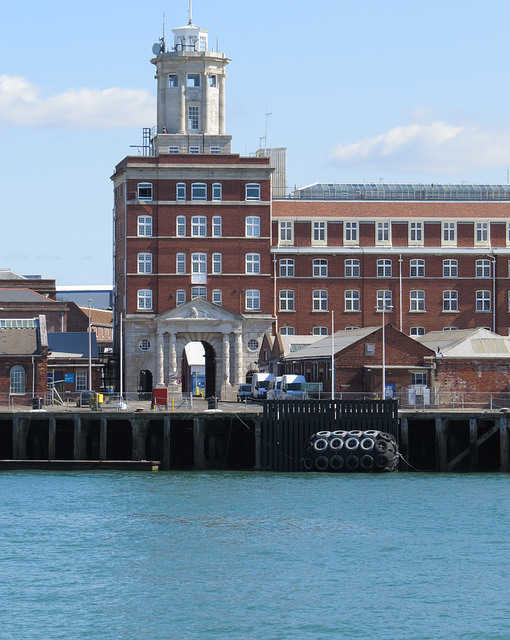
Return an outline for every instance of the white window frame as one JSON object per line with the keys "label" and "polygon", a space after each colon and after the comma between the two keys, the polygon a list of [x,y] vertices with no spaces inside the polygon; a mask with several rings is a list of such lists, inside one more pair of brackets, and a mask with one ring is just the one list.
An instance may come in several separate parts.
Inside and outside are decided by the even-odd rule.
{"label": "white window frame", "polygon": [[425,372],[411,372],[411,386],[426,386],[427,384],[427,373]]}
{"label": "white window frame", "polygon": [[215,155],[220,154],[221,150],[220,146],[216,145],[212,145],[209,149],[210,153]]}
{"label": "white window frame", "polygon": [[425,277],[425,259],[414,259],[410,261],[410,278],[420,278]]}
{"label": "white window frame", "polygon": [[425,332],[425,327],[419,326],[415,326],[410,328],[410,336],[412,337],[425,335],[426,331]]}
{"label": "white window frame", "polygon": [[295,260],[290,258],[284,258],[279,260],[279,277],[286,278],[290,278],[295,276]]}
{"label": "white window frame", "polygon": [[14,365],[10,370],[10,389],[9,393],[12,395],[25,395],[25,382],[26,376],[24,368],[20,365]]}
{"label": "white window frame", "polygon": [[168,149],[168,153],[173,155],[178,154],[179,154],[180,148],[179,150],[179,146],[175,145],[170,145]]}
{"label": "white window frame", "polygon": [[294,245],[294,225],[293,221],[281,220],[279,223],[279,245]]}
{"label": "white window frame", "polygon": [[183,289],[178,289],[180,290],[176,290],[176,306],[180,306],[186,303],[186,291]]}
{"label": "white window frame", "polygon": [[207,288],[204,286],[193,286],[191,289],[191,300],[200,298],[203,299],[207,299]]}
{"label": "white window frame", "polygon": [[141,289],[137,291],[137,309],[143,311],[147,311],[152,310],[153,304],[153,298],[152,293],[153,293],[151,289]]}
{"label": "white window frame", "polygon": [[189,147],[189,153],[192,154],[199,154],[200,152],[200,148],[199,146],[191,145]]}
{"label": "white window frame", "polygon": [[491,292],[488,290],[477,290],[476,293],[476,312],[491,312]]}
{"label": "white window frame", "polygon": [[279,291],[279,311],[291,312],[295,312],[295,290],[283,289]]}
{"label": "white window frame", "polygon": [[222,272],[222,254],[220,253],[213,253],[212,256],[212,273],[215,274],[221,274]]}
{"label": "white window frame", "polygon": [[137,199],[140,201],[153,201],[153,187],[152,183],[145,182],[137,183]]}
{"label": "white window frame", "polygon": [[486,221],[476,221],[475,224],[474,244],[478,246],[490,246],[490,223]]}
{"label": "white window frame", "polygon": [[344,264],[345,272],[345,278],[356,278],[360,277],[360,259],[346,259]]}
{"label": "white window frame", "polygon": [[186,237],[186,217],[184,216],[177,216],[176,219],[176,236],[179,237]]}
{"label": "white window frame", "polygon": [[491,260],[487,259],[480,259],[475,261],[475,274],[476,278],[491,278]]}
{"label": "white window frame", "polygon": [[260,290],[252,289],[248,289],[245,293],[245,309],[252,311],[260,311]]}
{"label": "white window frame", "polygon": [[317,326],[312,328],[312,335],[318,335],[325,336],[329,335],[329,332],[328,327],[322,326]]}
{"label": "white window frame", "polygon": [[212,200],[215,201],[222,201],[222,184],[220,183],[213,183],[212,186]]}
{"label": "white window frame", "polygon": [[392,290],[378,290],[376,294],[376,311],[382,313],[384,307],[384,311],[391,311],[393,307],[392,302]]}
{"label": "white window frame", "polygon": [[392,278],[392,259],[378,259],[376,264],[377,270],[377,278]]}
{"label": "white window frame", "polygon": [[199,73],[188,73],[186,77],[186,84],[187,88],[197,88],[201,86],[201,74]]}
{"label": "white window frame", "polygon": [[457,246],[457,222],[448,221],[442,222],[441,233],[441,246]]}
{"label": "white window frame", "polygon": [[144,215],[139,215],[137,221],[137,231],[139,237],[152,237],[152,216]]}
{"label": "white window frame", "polygon": [[168,75],[168,88],[178,88],[179,84],[178,79],[178,74],[173,74],[173,73]]}
{"label": "white window frame", "polygon": [[323,220],[318,220],[316,221],[312,221],[311,238],[311,244],[314,246],[323,246],[327,245],[327,221]]}
{"label": "white window frame", "polygon": [[359,245],[359,223],[356,221],[345,221],[343,227],[343,241],[344,245]]}
{"label": "white window frame", "polygon": [[408,246],[423,246],[424,242],[424,223],[416,221],[408,221]]}
{"label": "white window frame", "polygon": [[222,237],[222,217],[220,216],[213,216],[212,219],[212,236],[215,237]]}
{"label": "white window frame", "polygon": [[245,222],[245,237],[260,237],[260,216],[247,216]]}
{"label": "white window frame", "polygon": [[312,262],[312,274],[314,278],[328,278],[328,259],[314,259]]}
{"label": "white window frame", "polygon": [[328,290],[312,290],[312,309],[314,312],[319,311],[321,312],[328,311]]}
{"label": "white window frame", "polygon": [[184,253],[177,253],[176,256],[176,274],[186,274],[186,254]]}
{"label": "white window frame", "polygon": [[152,258],[152,254],[147,252],[137,253],[137,274],[152,274],[152,266],[153,262]]}
{"label": "white window frame", "polygon": [[261,187],[259,183],[247,183],[245,186],[245,201],[260,201],[261,197]]}
{"label": "white window frame", "polygon": [[376,221],[375,240],[375,244],[379,246],[387,246],[391,245],[391,221]]}
{"label": "white window frame", "polygon": [[443,278],[458,278],[458,260],[454,259],[444,259],[443,262]]}
{"label": "white window frame", "polygon": [[454,290],[444,290],[442,298],[443,302],[443,312],[458,312],[459,300],[458,291]]}
{"label": "white window frame", "polygon": [[207,201],[207,183],[191,183],[191,201]]}
{"label": "white window frame", "polygon": [[256,253],[249,253],[245,255],[245,274],[260,274],[261,264],[261,259],[260,254]]}
{"label": "white window frame", "polygon": [[291,326],[282,326],[284,327],[280,327],[279,330],[280,335],[291,335],[291,336],[295,335],[295,328]]}
{"label": "white window frame", "polygon": [[207,237],[207,220],[206,216],[193,216],[191,220],[191,237]]}
{"label": "white window frame", "polygon": [[425,290],[410,290],[410,312],[416,312],[418,313],[426,311],[425,304]]}
{"label": "white window frame", "polygon": [[[191,271],[192,275],[207,275],[207,254],[203,252],[195,252],[191,254]],[[200,284],[199,282],[195,282],[193,283]]]}
{"label": "white window frame", "polygon": [[221,306],[222,304],[222,290],[217,289],[213,289],[211,294],[212,298],[211,299],[213,303],[218,305]]}
{"label": "white window frame", "polygon": [[[195,105],[189,105],[188,108],[188,131],[199,131],[199,107]],[[190,151],[191,153],[191,148]]]}
{"label": "white window frame", "polygon": [[78,369],[75,372],[75,391],[83,391],[88,389],[88,370]]}
{"label": "white window frame", "polygon": [[186,184],[184,183],[177,183],[176,186],[176,201],[186,201]]}
{"label": "white window frame", "polygon": [[345,290],[344,295],[344,308],[346,312],[359,312],[361,308],[360,297],[360,290]]}

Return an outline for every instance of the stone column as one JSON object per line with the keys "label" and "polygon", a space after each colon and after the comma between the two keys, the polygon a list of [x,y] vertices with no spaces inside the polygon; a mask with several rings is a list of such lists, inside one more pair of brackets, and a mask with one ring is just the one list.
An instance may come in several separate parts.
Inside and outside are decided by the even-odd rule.
{"label": "stone column", "polygon": [[53,415],[49,420],[49,427],[48,450],[48,460],[55,460],[56,450],[56,419]]}
{"label": "stone column", "polygon": [[164,385],[164,334],[158,330],[157,335],[157,366],[158,376],[157,385]]}
{"label": "stone column", "polygon": [[230,385],[230,349],[229,334],[223,334],[223,349],[224,371],[224,377],[223,382],[225,386]]}
{"label": "stone column", "polygon": [[243,358],[242,337],[242,333],[235,333],[235,349],[236,371],[236,378],[235,384],[239,384],[243,382]]}
{"label": "stone column", "polygon": [[170,369],[169,373],[177,373],[177,364],[176,341],[176,333],[170,333],[169,338],[169,369]]}
{"label": "stone column", "polygon": [[[202,107],[202,132],[207,135],[209,126],[209,78],[208,74],[204,74],[204,81]],[[202,149],[202,153],[205,153],[205,149]]]}
{"label": "stone column", "polygon": [[218,75],[219,87],[219,134],[225,134],[225,122],[226,118],[225,99],[225,75]]}

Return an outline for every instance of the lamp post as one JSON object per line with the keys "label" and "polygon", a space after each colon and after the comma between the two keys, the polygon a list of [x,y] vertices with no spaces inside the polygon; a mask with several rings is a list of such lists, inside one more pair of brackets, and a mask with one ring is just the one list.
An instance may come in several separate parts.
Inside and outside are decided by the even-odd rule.
{"label": "lamp post", "polygon": [[91,351],[91,307],[92,299],[89,299],[88,312],[88,334],[89,332],[88,339],[88,389],[91,390],[93,389],[92,384],[92,374]]}
{"label": "lamp post", "polygon": [[385,399],[386,395],[385,386],[386,388],[386,365],[385,342],[385,311],[392,311],[393,307],[391,305],[387,305],[385,297],[384,299],[378,300],[377,309],[378,311],[382,311],[382,399]]}

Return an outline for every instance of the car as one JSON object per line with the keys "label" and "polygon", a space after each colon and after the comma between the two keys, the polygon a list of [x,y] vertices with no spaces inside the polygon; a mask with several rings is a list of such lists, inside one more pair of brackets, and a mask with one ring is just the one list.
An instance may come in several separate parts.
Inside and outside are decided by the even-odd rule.
{"label": "car", "polygon": [[237,401],[240,402],[247,399],[251,398],[251,385],[249,384],[242,384],[238,386],[237,393]]}

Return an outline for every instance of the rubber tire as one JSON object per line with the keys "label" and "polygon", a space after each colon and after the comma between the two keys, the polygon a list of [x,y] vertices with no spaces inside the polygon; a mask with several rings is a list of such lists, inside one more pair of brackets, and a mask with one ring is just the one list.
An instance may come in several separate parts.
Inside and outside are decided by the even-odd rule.
{"label": "rubber tire", "polygon": [[[359,440],[354,437],[350,437],[345,440],[344,445],[345,449],[351,452],[352,451],[356,451],[359,447]],[[351,444],[348,443],[353,443]]]}
{"label": "rubber tire", "polygon": [[389,462],[387,456],[384,454],[380,454],[376,456],[375,461],[375,465],[378,470],[384,470],[388,468],[389,466]]}
{"label": "rubber tire", "polygon": [[324,471],[328,468],[329,464],[329,459],[325,456],[320,455],[322,456],[318,456],[315,460],[315,467],[317,471]]}
{"label": "rubber tire", "polygon": [[311,458],[307,457],[305,457],[303,461],[303,466],[305,471],[311,471],[313,468],[313,461]]}
{"label": "rubber tire", "polygon": [[381,454],[385,453],[388,449],[388,445],[387,441],[383,440],[377,440],[375,443],[375,447],[374,447],[377,452],[377,453]]}
{"label": "rubber tire", "polygon": [[364,433],[365,436],[373,437],[377,437],[381,432],[378,430],[366,430]]}
{"label": "rubber tire", "polygon": [[360,467],[365,471],[367,471],[373,469],[375,462],[373,456],[372,456],[368,454],[364,454],[360,459]]}
{"label": "rubber tire", "polygon": [[331,435],[337,437],[341,437],[343,438],[349,435],[349,432],[344,430],[337,430],[332,432],[331,431]]}
{"label": "rubber tire", "polygon": [[390,434],[386,432],[380,432],[377,437],[382,440],[384,440],[388,442],[393,441],[395,441],[395,437]]}
{"label": "rubber tire", "polygon": [[373,439],[369,437],[364,437],[360,442],[360,449],[365,452],[369,452],[373,450],[375,445],[375,443]]}
{"label": "rubber tire", "polygon": [[320,431],[315,434],[318,438],[326,438],[330,437],[331,433],[330,431]]}
{"label": "rubber tire", "polygon": [[345,462],[343,457],[341,456],[335,455],[330,458],[330,468],[334,471],[339,471],[343,469],[344,467]]}
{"label": "rubber tire", "polygon": [[359,465],[359,459],[357,456],[353,455],[349,455],[345,460],[345,468],[349,471],[354,471],[358,469]]}
{"label": "rubber tire", "polygon": [[339,451],[343,448],[344,444],[344,440],[338,437],[333,437],[329,442],[329,448],[333,451]]}
{"label": "rubber tire", "polygon": [[322,452],[327,450],[328,446],[328,441],[324,438],[318,438],[313,444],[315,451]]}
{"label": "rubber tire", "polygon": [[349,435],[353,437],[360,437],[363,435],[363,431],[359,430],[353,430],[349,432]]}

